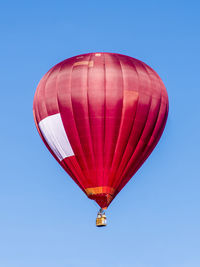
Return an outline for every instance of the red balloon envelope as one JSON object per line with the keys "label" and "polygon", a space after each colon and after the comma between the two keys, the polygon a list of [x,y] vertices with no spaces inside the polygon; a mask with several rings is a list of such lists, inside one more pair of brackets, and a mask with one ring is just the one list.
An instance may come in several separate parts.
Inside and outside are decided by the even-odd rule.
{"label": "red balloon envelope", "polygon": [[107,208],[114,198],[132,177],[148,157],[160,139],[166,123],[168,112],[168,96],[164,85],[156,72],[144,63],[131,57],[112,53],[90,53],[77,56],[64,60],[49,70],[41,80],[37,88],[33,106],[34,118],[39,134],[49,150],[60,164],[89,198],[95,200],[101,208]]}

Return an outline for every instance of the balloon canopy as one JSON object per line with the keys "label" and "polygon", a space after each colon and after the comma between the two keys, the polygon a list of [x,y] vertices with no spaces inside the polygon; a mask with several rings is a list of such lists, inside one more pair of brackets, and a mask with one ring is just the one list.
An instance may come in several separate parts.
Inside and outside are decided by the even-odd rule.
{"label": "balloon canopy", "polygon": [[34,99],[33,108],[34,117],[38,132],[48,149],[59,163],[89,198],[95,200],[101,208],[107,208],[111,202],[141,166],[150,154],[160,139],[166,123],[168,112],[168,96],[164,85],[156,72],[146,64],[136,59],[119,54],[109,53],[90,53],[73,57],[60,62],[48,71],[41,80],[37,88]]}

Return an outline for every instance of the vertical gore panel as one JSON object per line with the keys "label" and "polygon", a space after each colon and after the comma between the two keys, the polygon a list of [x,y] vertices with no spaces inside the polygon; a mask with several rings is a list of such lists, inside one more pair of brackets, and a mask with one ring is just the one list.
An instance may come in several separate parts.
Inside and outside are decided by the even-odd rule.
{"label": "vertical gore panel", "polygon": [[107,184],[113,158],[118,137],[119,132],[122,113],[123,99],[123,76],[121,66],[119,60],[116,56],[112,56],[108,54],[105,54],[105,80],[106,78],[105,87],[106,87],[105,94],[105,123],[105,133],[104,156],[104,183]]}
{"label": "vertical gore panel", "polygon": [[[74,118],[81,145],[82,145],[84,159],[87,164],[89,177],[91,177],[92,183],[95,181],[96,172],[95,171],[94,157],[93,146],[90,128],[90,123],[88,111],[88,96],[87,92],[88,88],[88,65],[84,64],[79,64],[75,63],[72,70],[71,77],[71,98]],[[90,56],[89,55],[79,62],[89,62]]]}
{"label": "vertical gore panel", "polygon": [[102,185],[103,183],[104,163],[103,158],[104,160],[104,138],[105,132],[104,134],[105,129],[104,124],[105,99],[105,76],[104,55],[92,55],[89,61],[93,62],[93,67],[88,67],[88,86],[87,90],[88,96],[88,111],[90,124],[92,144],[93,144],[94,158],[94,169],[96,173],[94,176],[95,184]]}

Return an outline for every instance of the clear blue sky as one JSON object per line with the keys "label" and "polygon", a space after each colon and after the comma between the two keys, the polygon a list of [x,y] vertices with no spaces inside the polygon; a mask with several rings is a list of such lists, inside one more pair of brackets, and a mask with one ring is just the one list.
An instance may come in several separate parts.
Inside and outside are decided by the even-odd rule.
{"label": "clear blue sky", "polygon": [[[0,108],[1,120],[0,145],[1,149],[0,158],[1,169],[0,176],[0,266],[5,267],[138,267],[200,267],[200,176],[199,172],[200,126],[199,112],[200,84],[200,20],[199,15],[200,5],[199,1],[125,1],[49,1],[8,1],[0,3],[0,68],[1,103]],[[126,54],[144,61],[156,70],[163,80],[168,90],[170,105],[169,117],[163,137],[151,156],[126,187],[117,197],[108,210],[108,227],[101,229],[95,228],[95,221],[97,206],[85,196],[53,158],[43,144],[36,131],[32,114],[32,105],[34,93],[38,82],[50,67],[64,59],[78,54],[96,51],[104,51]]]}

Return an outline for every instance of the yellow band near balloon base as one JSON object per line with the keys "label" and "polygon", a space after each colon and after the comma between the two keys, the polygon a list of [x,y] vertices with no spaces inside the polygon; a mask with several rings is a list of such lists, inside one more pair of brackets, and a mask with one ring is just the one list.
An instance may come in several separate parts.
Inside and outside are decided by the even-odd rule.
{"label": "yellow band near balloon base", "polygon": [[98,187],[86,188],[85,191],[88,196],[100,194],[110,194],[111,196],[114,195],[115,189],[111,187],[107,186],[100,186],[102,187]]}

